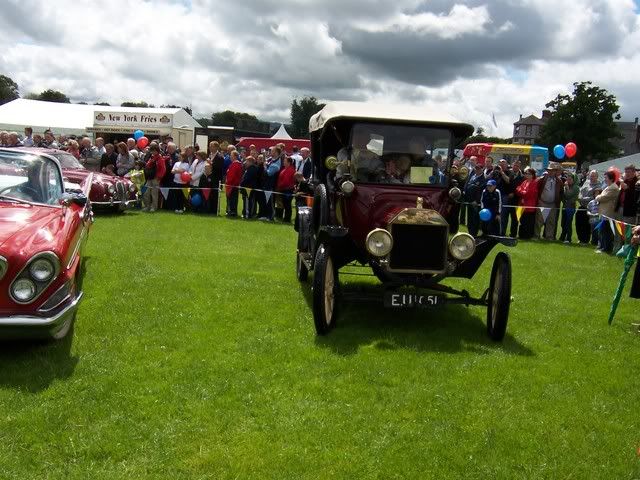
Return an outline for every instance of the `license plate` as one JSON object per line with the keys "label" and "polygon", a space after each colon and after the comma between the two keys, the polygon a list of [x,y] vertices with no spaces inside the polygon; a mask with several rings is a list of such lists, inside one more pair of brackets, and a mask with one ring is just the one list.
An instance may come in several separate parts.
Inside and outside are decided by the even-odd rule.
{"label": "license plate", "polygon": [[428,308],[438,306],[444,303],[444,295],[432,294],[427,295],[406,293],[386,292],[384,296],[384,306],[387,308]]}

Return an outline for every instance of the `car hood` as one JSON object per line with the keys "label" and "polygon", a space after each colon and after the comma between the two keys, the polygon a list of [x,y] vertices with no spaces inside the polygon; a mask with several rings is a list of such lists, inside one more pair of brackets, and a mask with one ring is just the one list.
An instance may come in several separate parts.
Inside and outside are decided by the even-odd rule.
{"label": "car hood", "polygon": [[53,238],[53,233],[50,227],[54,222],[63,220],[61,210],[55,207],[29,205],[0,202],[0,247],[4,252],[10,245],[13,251],[39,245],[45,242],[51,242]]}

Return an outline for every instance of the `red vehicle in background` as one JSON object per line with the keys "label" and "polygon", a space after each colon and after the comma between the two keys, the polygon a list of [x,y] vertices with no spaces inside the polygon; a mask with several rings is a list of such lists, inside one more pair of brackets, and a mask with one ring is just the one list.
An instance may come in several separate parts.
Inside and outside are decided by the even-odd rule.
{"label": "red vehicle in background", "polygon": [[93,219],[90,202],[87,197],[88,189],[79,194],[65,192],[62,169],[54,157],[40,152],[17,149],[0,149],[0,339],[27,338],[44,338],[61,339],[72,331],[77,306],[82,296],[81,285],[81,256]]}
{"label": "red vehicle in background", "polygon": [[89,183],[89,197],[93,211],[121,212],[137,204],[138,200],[136,185],[128,179],[113,175],[89,171],[72,155],[62,150],[31,148],[18,148],[17,151],[47,155],[55,158],[59,163],[63,172],[63,178],[65,182],[79,185],[84,190],[85,184]]}

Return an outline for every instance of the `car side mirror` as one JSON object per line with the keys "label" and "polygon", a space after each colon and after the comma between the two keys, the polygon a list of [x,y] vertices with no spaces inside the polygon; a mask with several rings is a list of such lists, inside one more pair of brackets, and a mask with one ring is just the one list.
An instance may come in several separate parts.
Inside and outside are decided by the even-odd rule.
{"label": "car side mirror", "polygon": [[85,207],[88,202],[88,198],[86,195],[77,193],[64,193],[61,199],[61,205],[69,207],[72,203],[81,207]]}

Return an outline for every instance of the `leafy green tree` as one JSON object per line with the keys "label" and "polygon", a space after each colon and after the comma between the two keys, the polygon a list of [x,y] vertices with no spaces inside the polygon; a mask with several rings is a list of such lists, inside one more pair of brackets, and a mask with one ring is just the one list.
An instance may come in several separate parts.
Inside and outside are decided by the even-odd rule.
{"label": "leafy green tree", "polygon": [[550,148],[558,144],[573,142],[578,146],[578,152],[575,159],[579,167],[583,161],[590,158],[605,160],[615,155],[618,151],[610,139],[621,138],[620,132],[614,120],[620,119],[619,108],[615,96],[589,82],[575,82],[572,95],[559,95],[545,106],[551,110],[551,115],[546,124],[542,127],[539,143]]}
{"label": "leafy green tree", "polygon": [[93,105],[104,106],[109,106],[111,105],[107,102],[98,102]]}
{"label": "leafy green tree", "polygon": [[474,135],[470,136],[463,142],[463,146],[472,143],[491,143],[506,144],[511,143],[512,140],[509,138],[503,138],[492,136],[487,136],[484,134],[485,130],[482,126],[476,128]]}
{"label": "leafy green tree", "polygon": [[39,94],[38,99],[42,101],[52,102],[59,103],[71,103],[69,97],[63,93],[56,90],[48,89]]}
{"label": "leafy green tree", "polygon": [[291,111],[290,115],[291,125],[291,135],[295,138],[307,138],[309,134],[308,126],[310,117],[320,111],[325,105],[318,102],[316,98],[312,96],[306,96],[299,100],[295,97],[291,104]]}
{"label": "leafy green tree", "polygon": [[19,98],[19,92],[18,85],[10,78],[4,75],[0,75],[0,105],[11,101]]}
{"label": "leafy green tree", "polygon": [[125,107],[131,107],[148,108],[152,108],[155,106],[152,104],[150,104],[145,101],[140,101],[136,102],[130,101],[124,101],[126,102],[122,102],[120,106]]}
{"label": "leafy green tree", "polygon": [[247,120],[257,122],[259,121],[256,116],[246,113],[240,112],[236,112],[229,110],[225,110],[227,111],[217,112],[212,114],[211,119],[212,125],[219,126],[225,126],[236,127],[238,124],[238,120]]}

